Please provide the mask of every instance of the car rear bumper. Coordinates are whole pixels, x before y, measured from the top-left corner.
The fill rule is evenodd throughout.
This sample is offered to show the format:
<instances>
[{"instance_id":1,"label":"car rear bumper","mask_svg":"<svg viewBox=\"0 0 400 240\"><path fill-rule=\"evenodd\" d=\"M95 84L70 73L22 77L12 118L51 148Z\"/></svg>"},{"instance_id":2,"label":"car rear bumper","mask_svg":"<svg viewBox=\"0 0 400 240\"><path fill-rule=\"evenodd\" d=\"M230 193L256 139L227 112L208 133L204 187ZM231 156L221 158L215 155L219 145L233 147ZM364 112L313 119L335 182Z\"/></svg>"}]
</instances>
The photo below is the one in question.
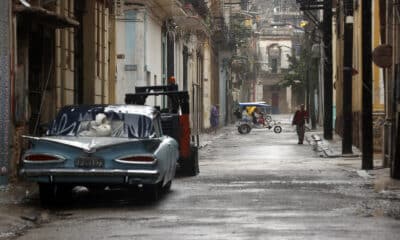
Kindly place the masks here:
<instances>
[{"instance_id":1,"label":"car rear bumper","mask_svg":"<svg viewBox=\"0 0 400 240\"><path fill-rule=\"evenodd\" d=\"M143 182L144 183L154 183L159 181L160 175L159 170L143 170L105 169L21 169L20 175L34 181L41 182L57 183L68 182L76 182L111 183L117 183L134 184Z\"/></svg>"}]
</instances>

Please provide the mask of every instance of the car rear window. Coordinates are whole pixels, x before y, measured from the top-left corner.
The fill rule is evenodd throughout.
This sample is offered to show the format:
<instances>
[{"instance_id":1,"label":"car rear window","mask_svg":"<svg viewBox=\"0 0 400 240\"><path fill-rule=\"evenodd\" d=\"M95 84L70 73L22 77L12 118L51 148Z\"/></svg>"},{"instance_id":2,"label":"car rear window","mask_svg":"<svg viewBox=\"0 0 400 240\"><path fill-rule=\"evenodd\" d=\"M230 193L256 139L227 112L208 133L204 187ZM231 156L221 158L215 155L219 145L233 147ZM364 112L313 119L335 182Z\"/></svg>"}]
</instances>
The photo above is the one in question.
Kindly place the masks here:
<instances>
[{"instance_id":1,"label":"car rear window","mask_svg":"<svg viewBox=\"0 0 400 240\"><path fill-rule=\"evenodd\" d=\"M133 138L149 138L155 135L155 131L152 119L145 115L116 112L107 110L103 107L93 107L91 108L85 107L62 109L56 118L52 123L47 135L54 136L70 136L93 137L110 137Z\"/></svg>"}]
</instances>

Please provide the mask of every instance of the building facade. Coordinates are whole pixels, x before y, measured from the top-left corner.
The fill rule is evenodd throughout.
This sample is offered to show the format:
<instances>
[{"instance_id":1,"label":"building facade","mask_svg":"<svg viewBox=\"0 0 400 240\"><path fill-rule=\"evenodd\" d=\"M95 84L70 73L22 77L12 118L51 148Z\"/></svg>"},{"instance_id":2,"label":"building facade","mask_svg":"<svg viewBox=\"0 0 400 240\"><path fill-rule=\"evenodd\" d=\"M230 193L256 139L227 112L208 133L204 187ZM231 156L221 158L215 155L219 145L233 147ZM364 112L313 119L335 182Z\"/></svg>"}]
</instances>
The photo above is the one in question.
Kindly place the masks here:
<instances>
[{"instance_id":1,"label":"building facade","mask_svg":"<svg viewBox=\"0 0 400 240\"><path fill-rule=\"evenodd\" d=\"M362 25L363 21L362 4L361 0L351 6L353 12L351 16L353 20L353 29L352 36L353 40L352 51L352 94L352 141L354 145L360 148L362 144L362 101L363 81L362 66L363 62L362 60L365 54L363 52ZM344 68L343 61L345 48L344 37L344 26L346 17L345 12L345 7L344 2L339 2L336 6L335 27L333 30L335 32L333 41L335 42L333 52L336 53L333 61L334 71L334 80L336 107L336 119L335 128L337 133L343 135L343 103L343 87L344 76L343 74ZM372 76L373 82L371 91L373 95L373 115L374 151L378 152L382 151L383 135L383 125L385 117L384 111L385 107L384 77L383 70L374 65L372 67ZM372 44L372 49L381 44L381 37L380 8L379 1L373 1L372 8L372 17L371 24L372 34L371 38Z\"/></svg>"},{"instance_id":2,"label":"building facade","mask_svg":"<svg viewBox=\"0 0 400 240\"><path fill-rule=\"evenodd\" d=\"M27 2L10 1L10 23L9 27L10 41L10 64L9 91L10 122L9 126L11 138L9 144L9 173L12 177L16 177L20 155L25 147L22 135L39 135L43 133L43 127L53 119L57 111L65 105L80 104L106 103L110 102L110 88L113 82L110 72L110 46L112 30L110 26L110 11L112 7L109 1L97 0L90 0L84 1L72 0L32 1Z\"/></svg>"},{"instance_id":3,"label":"building facade","mask_svg":"<svg viewBox=\"0 0 400 240\"><path fill-rule=\"evenodd\" d=\"M81 104L124 103L125 94L134 92L136 86L160 85L166 84L168 77L175 76L179 89L188 91L190 96L191 126L194 135L210 127L209 114L212 105L219 105L222 112L220 121L221 125L225 123L228 110L228 104L233 102L227 96L226 92L230 85L229 79L230 65L226 64L230 49L226 47L221 50L225 27L224 2L219 0L207 1L177 0L51 0L45 1L31 0L29 1L1 1L0 36L1 62L0 93L2 116L0 127L1 140L0 149L0 184L9 176L16 178L21 151L27 146L21 135L40 135L61 107L66 105ZM158 97L149 100L152 105L166 106L168 100Z\"/></svg>"}]
</instances>

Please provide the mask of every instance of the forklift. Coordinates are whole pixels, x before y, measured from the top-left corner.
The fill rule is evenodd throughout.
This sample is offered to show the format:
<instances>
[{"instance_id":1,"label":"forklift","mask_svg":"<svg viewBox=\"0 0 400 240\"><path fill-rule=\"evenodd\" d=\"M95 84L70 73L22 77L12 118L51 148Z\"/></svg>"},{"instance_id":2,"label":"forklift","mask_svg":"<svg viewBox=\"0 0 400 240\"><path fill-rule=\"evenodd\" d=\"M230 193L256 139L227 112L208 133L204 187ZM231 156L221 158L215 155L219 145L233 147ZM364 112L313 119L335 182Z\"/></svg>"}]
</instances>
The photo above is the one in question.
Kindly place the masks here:
<instances>
[{"instance_id":1,"label":"forklift","mask_svg":"<svg viewBox=\"0 0 400 240\"><path fill-rule=\"evenodd\" d=\"M177 174L185 176L196 176L199 172L198 154L199 138L198 134L192 136L191 133L189 117L190 112L189 103L189 95L187 91L178 91L178 88L176 84L171 84L167 85L149 86L138 87L134 88L136 93L129 93L125 95L125 103L128 104L144 105L148 96L164 96L168 97L168 107L164 109L160 109L156 106L160 110L161 114L162 129L164 134L173 137L179 144L179 152L178 167Z\"/></svg>"}]
</instances>

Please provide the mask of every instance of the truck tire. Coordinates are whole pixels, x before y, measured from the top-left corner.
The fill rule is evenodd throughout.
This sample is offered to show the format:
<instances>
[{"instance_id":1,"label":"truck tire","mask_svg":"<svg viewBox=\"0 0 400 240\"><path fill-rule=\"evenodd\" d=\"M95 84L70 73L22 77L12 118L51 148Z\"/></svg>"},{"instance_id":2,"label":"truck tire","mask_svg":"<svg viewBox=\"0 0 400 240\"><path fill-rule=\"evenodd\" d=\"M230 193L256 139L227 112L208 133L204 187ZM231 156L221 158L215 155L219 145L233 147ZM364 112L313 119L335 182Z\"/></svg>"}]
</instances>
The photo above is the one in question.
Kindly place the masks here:
<instances>
[{"instance_id":1,"label":"truck tire","mask_svg":"<svg viewBox=\"0 0 400 240\"><path fill-rule=\"evenodd\" d=\"M185 159L181 162L181 167L183 175L188 176L196 176L199 172L198 154L198 150L197 146L191 146L191 153L189 158Z\"/></svg>"}]
</instances>

